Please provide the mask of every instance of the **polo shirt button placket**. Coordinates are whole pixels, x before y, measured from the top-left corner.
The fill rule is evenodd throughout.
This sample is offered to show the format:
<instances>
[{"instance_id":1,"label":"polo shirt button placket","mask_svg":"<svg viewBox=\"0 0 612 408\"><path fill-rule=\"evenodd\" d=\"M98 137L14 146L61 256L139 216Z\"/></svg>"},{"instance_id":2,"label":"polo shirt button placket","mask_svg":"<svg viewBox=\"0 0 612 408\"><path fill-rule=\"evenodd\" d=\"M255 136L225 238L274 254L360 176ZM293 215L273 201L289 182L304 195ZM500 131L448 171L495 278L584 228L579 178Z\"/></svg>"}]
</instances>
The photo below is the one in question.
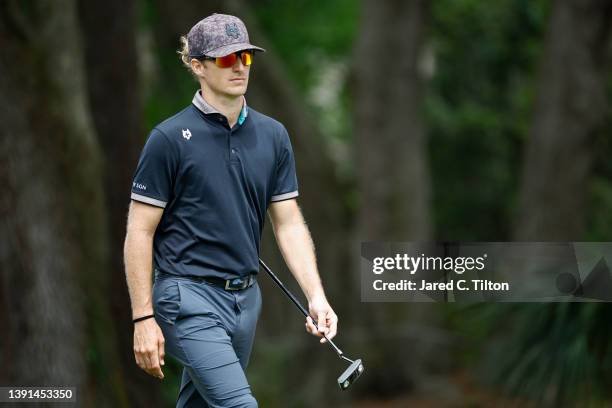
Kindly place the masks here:
<instances>
[{"instance_id":1,"label":"polo shirt button placket","mask_svg":"<svg viewBox=\"0 0 612 408\"><path fill-rule=\"evenodd\" d=\"M236 162L237 160L237 152L238 152L237 148L233 147L233 140L234 130L230 129L228 133L229 142L230 150L230 161Z\"/></svg>"}]
</instances>

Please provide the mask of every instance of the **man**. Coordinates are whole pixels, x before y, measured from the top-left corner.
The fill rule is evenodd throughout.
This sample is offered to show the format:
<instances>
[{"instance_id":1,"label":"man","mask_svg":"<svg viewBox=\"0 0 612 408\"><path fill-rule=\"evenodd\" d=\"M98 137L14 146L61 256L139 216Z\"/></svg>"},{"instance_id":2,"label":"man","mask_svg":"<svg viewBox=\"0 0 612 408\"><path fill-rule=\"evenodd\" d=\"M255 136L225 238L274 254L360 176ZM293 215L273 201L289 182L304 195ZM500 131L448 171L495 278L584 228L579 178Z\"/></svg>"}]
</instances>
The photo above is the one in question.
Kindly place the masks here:
<instances>
[{"instance_id":1,"label":"man","mask_svg":"<svg viewBox=\"0 0 612 408\"><path fill-rule=\"evenodd\" d=\"M134 176L124 252L127 279L134 321L134 351L137 364L149 374L162 379L165 350L184 365L177 407L257 407L244 373L248 362L261 305L261 296L257 281L260 235L268 212L278 245L288 266L308 300L310 315L318 320L318 331L309 317L306 322L307 331L319 337L334 338L337 327L337 317L326 299L318 274L312 240L296 201L298 194L294 157L287 132L282 124L248 107L245 98L253 54L263 49L250 44L246 28L241 20L233 16L214 14L197 23L183 39L182 58L200 84L191 105L155 127L150 134L144 147ZM154 269L156 283L150 285Z\"/></svg>"}]
</instances>

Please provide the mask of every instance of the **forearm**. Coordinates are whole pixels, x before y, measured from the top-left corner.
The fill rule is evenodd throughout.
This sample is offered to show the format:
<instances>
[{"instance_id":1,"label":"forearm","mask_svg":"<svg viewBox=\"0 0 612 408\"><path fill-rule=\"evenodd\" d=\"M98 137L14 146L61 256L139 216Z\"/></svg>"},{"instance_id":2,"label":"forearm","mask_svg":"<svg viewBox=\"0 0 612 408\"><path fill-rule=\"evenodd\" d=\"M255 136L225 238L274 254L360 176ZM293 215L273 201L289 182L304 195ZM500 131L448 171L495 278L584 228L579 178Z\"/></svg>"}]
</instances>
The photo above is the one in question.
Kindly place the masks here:
<instances>
[{"instance_id":1,"label":"forearm","mask_svg":"<svg viewBox=\"0 0 612 408\"><path fill-rule=\"evenodd\" d=\"M274 231L279 248L288 267L303 291L309 302L315 297L325 297L319 274L317 268L314 245L309 230L301 216L293 222L275 226Z\"/></svg>"},{"instance_id":2,"label":"forearm","mask_svg":"<svg viewBox=\"0 0 612 408\"><path fill-rule=\"evenodd\" d=\"M128 230L126 237L124 248L124 254L126 277L132 308L132 314L134 318L145 316L153 313L152 298L152 256L153 234L145 231L136 230L132 231Z\"/></svg>"}]
</instances>

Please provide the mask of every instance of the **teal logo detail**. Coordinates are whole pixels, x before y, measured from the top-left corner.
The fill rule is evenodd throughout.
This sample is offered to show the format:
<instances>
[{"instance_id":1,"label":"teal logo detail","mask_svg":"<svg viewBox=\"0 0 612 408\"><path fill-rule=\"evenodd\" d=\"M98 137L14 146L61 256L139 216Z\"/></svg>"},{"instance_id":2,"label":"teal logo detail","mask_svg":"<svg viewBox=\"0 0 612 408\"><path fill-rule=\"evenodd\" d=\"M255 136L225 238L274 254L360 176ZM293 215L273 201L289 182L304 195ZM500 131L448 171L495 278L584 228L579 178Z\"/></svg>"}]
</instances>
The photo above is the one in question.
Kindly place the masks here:
<instances>
[{"instance_id":1,"label":"teal logo detail","mask_svg":"<svg viewBox=\"0 0 612 408\"><path fill-rule=\"evenodd\" d=\"M228 36L232 38L237 39L240 37L240 32L238 27L236 23L233 23L229 24L229 23L225 25L227 37Z\"/></svg>"}]
</instances>

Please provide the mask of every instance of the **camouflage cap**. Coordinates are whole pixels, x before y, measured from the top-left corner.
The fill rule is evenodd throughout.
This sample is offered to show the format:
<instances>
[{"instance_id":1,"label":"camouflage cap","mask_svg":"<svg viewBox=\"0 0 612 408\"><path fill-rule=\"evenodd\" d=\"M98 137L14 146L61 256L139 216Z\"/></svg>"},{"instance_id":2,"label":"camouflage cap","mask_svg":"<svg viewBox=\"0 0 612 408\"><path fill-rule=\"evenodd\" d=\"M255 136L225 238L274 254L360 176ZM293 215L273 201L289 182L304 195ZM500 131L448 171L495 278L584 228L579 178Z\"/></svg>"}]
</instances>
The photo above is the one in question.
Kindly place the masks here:
<instances>
[{"instance_id":1,"label":"camouflage cap","mask_svg":"<svg viewBox=\"0 0 612 408\"><path fill-rule=\"evenodd\" d=\"M250 44L247 30L245 25L239 18L229 15L215 13L203 19L193 26L187 35L188 46L189 50L189 56L193 58L199 58L204 56L219 57L227 55L245 49L251 49L261 51L265 51L264 49Z\"/></svg>"}]
</instances>

